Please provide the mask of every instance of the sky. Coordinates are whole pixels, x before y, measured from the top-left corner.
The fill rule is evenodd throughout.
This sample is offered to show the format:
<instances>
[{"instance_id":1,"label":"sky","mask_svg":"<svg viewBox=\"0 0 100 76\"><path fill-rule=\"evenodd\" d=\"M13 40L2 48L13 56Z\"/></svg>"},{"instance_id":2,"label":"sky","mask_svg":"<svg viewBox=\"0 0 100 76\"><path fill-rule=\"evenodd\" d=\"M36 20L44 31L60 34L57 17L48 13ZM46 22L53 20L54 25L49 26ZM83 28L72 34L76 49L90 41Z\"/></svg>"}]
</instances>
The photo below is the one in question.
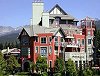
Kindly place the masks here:
<instances>
[{"instance_id":1,"label":"sky","mask_svg":"<svg viewBox=\"0 0 100 76\"><path fill-rule=\"evenodd\" d=\"M30 23L30 19L32 16L32 2L35 0L0 0L0 26L8 26L17 27L25 25L29 25ZM99 18L100 20L100 0L43 0L44 4L44 10L46 11L51 9L52 8L57 4L60 6L61 6L62 9L74 17L79 20L83 19L87 16L88 16L92 18Z\"/></svg>"}]
</instances>

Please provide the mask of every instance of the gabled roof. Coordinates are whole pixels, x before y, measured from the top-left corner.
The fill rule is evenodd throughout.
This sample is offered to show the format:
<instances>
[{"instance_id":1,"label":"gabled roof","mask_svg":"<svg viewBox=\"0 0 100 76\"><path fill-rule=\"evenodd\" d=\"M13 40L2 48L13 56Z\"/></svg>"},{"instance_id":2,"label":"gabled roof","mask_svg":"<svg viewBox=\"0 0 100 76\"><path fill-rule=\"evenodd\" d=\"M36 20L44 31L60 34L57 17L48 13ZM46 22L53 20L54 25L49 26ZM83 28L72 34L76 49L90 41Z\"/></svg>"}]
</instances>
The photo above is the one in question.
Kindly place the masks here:
<instances>
[{"instance_id":1,"label":"gabled roof","mask_svg":"<svg viewBox=\"0 0 100 76\"><path fill-rule=\"evenodd\" d=\"M28 36L31 36L29 37L33 36L32 30L31 30L29 26L27 27L23 27L22 31L20 32L17 38L20 39L21 34L24 32L26 32Z\"/></svg>"},{"instance_id":2,"label":"gabled roof","mask_svg":"<svg viewBox=\"0 0 100 76\"><path fill-rule=\"evenodd\" d=\"M65 34L62 28L60 27L51 27L46 29L45 28L45 33L53 33L54 37L58 32L59 31L61 31L65 37Z\"/></svg>"},{"instance_id":3,"label":"gabled roof","mask_svg":"<svg viewBox=\"0 0 100 76\"><path fill-rule=\"evenodd\" d=\"M56 8L57 8L62 11L63 14L66 15L68 14L57 4L48 12L50 13Z\"/></svg>"},{"instance_id":4,"label":"gabled roof","mask_svg":"<svg viewBox=\"0 0 100 76\"><path fill-rule=\"evenodd\" d=\"M18 38L20 38L21 34L23 30L27 33L29 37L36 36L38 35L36 34L47 33L51 33L55 36L58 31L59 31L60 29L65 37L65 34L63 30L59 27L49 27L49 28L37 25L36 26L32 27L34 26L30 26L23 28L23 29L20 34Z\"/></svg>"},{"instance_id":5,"label":"gabled roof","mask_svg":"<svg viewBox=\"0 0 100 76\"><path fill-rule=\"evenodd\" d=\"M49 12L50 15L49 16L50 19L53 19L57 16L62 18L60 19L66 19L71 20L78 21L78 20L69 14L64 11L57 3ZM61 12L61 14L57 14L55 13L56 14L51 13L54 12L55 7L56 8Z\"/></svg>"},{"instance_id":6,"label":"gabled roof","mask_svg":"<svg viewBox=\"0 0 100 76\"><path fill-rule=\"evenodd\" d=\"M34 33L33 32L31 29L31 27L25 27L23 28L31 38L31 35L32 37Z\"/></svg>"},{"instance_id":7,"label":"gabled roof","mask_svg":"<svg viewBox=\"0 0 100 76\"><path fill-rule=\"evenodd\" d=\"M47 28L45 29L45 33L53 33L54 36L56 33L60 28L61 27L49 27L51 28Z\"/></svg>"}]
</instances>

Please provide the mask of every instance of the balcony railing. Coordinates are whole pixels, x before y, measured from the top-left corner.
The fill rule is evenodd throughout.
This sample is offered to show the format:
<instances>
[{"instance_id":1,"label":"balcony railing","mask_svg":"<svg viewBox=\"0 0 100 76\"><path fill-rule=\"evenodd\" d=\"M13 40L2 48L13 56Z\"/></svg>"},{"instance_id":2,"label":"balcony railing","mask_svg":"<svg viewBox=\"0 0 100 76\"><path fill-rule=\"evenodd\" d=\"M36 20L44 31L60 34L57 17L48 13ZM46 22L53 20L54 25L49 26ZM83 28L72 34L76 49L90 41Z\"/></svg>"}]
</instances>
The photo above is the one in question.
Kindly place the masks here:
<instances>
[{"instance_id":1,"label":"balcony railing","mask_svg":"<svg viewBox=\"0 0 100 76\"><path fill-rule=\"evenodd\" d=\"M71 42L59 42L61 43L55 42L55 46L68 47L77 47L75 48L79 47L79 45L75 43Z\"/></svg>"},{"instance_id":2,"label":"balcony railing","mask_svg":"<svg viewBox=\"0 0 100 76\"><path fill-rule=\"evenodd\" d=\"M71 42L65 42L65 44L66 46L64 47L78 47L78 44Z\"/></svg>"},{"instance_id":3,"label":"balcony railing","mask_svg":"<svg viewBox=\"0 0 100 76\"><path fill-rule=\"evenodd\" d=\"M86 53L84 52L65 52L65 59L66 61L70 58L75 61L82 60L84 60L85 62L86 58Z\"/></svg>"},{"instance_id":4,"label":"balcony railing","mask_svg":"<svg viewBox=\"0 0 100 76\"><path fill-rule=\"evenodd\" d=\"M56 42L55 41L55 46L56 46L64 47L64 43L66 42L58 42L60 43Z\"/></svg>"}]
</instances>

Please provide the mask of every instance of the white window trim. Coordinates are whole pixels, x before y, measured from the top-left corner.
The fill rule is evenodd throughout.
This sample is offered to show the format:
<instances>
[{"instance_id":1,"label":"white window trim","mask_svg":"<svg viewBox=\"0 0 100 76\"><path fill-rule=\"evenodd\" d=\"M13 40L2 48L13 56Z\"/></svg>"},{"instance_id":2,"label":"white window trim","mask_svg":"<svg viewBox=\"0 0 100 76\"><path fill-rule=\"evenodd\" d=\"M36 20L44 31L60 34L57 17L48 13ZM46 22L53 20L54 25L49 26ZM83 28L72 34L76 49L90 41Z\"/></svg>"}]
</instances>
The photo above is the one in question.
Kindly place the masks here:
<instances>
[{"instance_id":1,"label":"white window trim","mask_svg":"<svg viewBox=\"0 0 100 76\"><path fill-rule=\"evenodd\" d=\"M49 46L49 48L48 53L51 54L52 54L52 47L53 46ZM51 47L51 53L50 51L50 47Z\"/></svg>"},{"instance_id":2,"label":"white window trim","mask_svg":"<svg viewBox=\"0 0 100 76\"><path fill-rule=\"evenodd\" d=\"M92 45L92 39L90 38L89 39L88 39L87 38L87 43L88 45ZM91 40L91 44L88 44L88 41L90 39Z\"/></svg>"},{"instance_id":3,"label":"white window trim","mask_svg":"<svg viewBox=\"0 0 100 76\"><path fill-rule=\"evenodd\" d=\"M85 43L85 39L81 39L84 40L84 44L82 44L84 47ZM82 41L81 40L81 42L82 42Z\"/></svg>"},{"instance_id":4,"label":"white window trim","mask_svg":"<svg viewBox=\"0 0 100 76\"><path fill-rule=\"evenodd\" d=\"M47 37L45 36L41 37L40 38L40 42L41 42L41 38L46 38L46 43L41 43L42 44L47 44Z\"/></svg>"},{"instance_id":5,"label":"white window trim","mask_svg":"<svg viewBox=\"0 0 100 76\"><path fill-rule=\"evenodd\" d=\"M54 42L58 42L58 36L56 36L54 38ZM57 37L57 41L55 41L55 38Z\"/></svg>"},{"instance_id":6,"label":"white window trim","mask_svg":"<svg viewBox=\"0 0 100 76\"><path fill-rule=\"evenodd\" d=\"M77 44L80 45L81 43L81 39L79 38L78 37L77 42ZM80 40L80 44L78 41L78 40Z\"/></svg>"},{"instance_id":7,"label":"white window trim","mask_svg":"<svg viewBox=\"0 0 100 76\"><path fill-rule=\"evenodd\" d=\"M40 53L39 52L39 46L35 46L35 53ZM38 47L38 51L36 52L36 47Z\"/></svg>"},{"instance_id":8,"label":"white window trim","mask_svg":"<svg viewBox=\"0 0 100 76\"><path fill-rule=\"evenodd\" d=\"M38 38L37 36L38 40L37 42L35 41L37 44L39 41L39 36Z\"/></svg>"},{"instance_id":9,"label":"white window trim","mask_svg":"<svg viewBox=\"0 0 100 76\"><path fill-rule=\"evenodd\" d=\"M53 60L49 60L49 68L50 66L50 61L53 62L51 61ZM51 65L52 68L52 63Z\"/></svg>"},{"instance_id":10,"label":"white window trim","mask_svg":"<svg viewBox=\"0 0 100 76\"><path fill-rule=\"evenodd\" d=\"M40 46L40 53L39 53L41 56L41 49L42 47L46 47L47 49L47 58L48 56L48 46ZM42 55L41 57L43 57Z\"/></svg>"},{"instance_id":11,"label":"white window trim","mask_svg":"<svg viewBox=\"0 0 100 76\"><path fill-rule=\"evenodd\" d=\"M49 36L48 38L48 42L51 43L52 41L52 36ZM51 37L51 42L50 40Z\"/></svg>"}]
</instances>

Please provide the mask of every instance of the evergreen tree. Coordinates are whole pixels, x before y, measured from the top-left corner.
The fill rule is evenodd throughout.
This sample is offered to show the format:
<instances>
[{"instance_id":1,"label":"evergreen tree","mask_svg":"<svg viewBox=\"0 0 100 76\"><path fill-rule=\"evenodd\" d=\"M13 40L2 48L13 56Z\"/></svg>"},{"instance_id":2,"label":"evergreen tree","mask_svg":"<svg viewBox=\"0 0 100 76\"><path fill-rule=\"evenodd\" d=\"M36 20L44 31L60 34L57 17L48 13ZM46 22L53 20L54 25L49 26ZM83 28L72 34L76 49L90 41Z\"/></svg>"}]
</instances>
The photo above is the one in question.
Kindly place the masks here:
<instances>
[{"instance_id":1,"label":"evergreen tree","mask_svg":"<svg viewBox=\"0 0 100 76\"><path fill-rule=\"evenodd\" d=\"M8 47L11 49L11 44L9 42L7 46Z\"/></svg>"},{"instance_id":2,"label":"evergreen tree","mask_svg":"<svg viewBox=\"0 0 100 76\"><path fill-rule=\"evenodd\" d=\"M3 45L4 44L0 43L0 50L3 50Z\"/></svg>"},{"instance_id":3,"label":"evergreen tree","mask_svg":"<svg viewBox=\"0 0 100 76\"><path fill-rule=\"evenodd\" d=\"M75 63L70 59L69 58L66 64L66 72L67 76L77 76L77 71L76 70Z\"/></svg>"},{"instance_id":4,"label":"evergreen tree","mask_svg":"<svg viewBox=\"0 0 100 76\"><path fill-rule=\"evenodd\" d=\"M7 49L8 45L7 41L4 46L4 49Z\"/></svg>"},{"instance_id":5,"label":"evergreen tree","mask_svg":"<svg viewBox=\"0 0 100 76\"><path fill-rule=\"evenodd\" d=\"M20 44L16 41L16 45L15 43L16 48L20 48Z\"/></svg>"},{"instance_id":6,"label":"evergreen tree","mask_svg":"<svg viewBox=\"0 0 100 76\"><path fill-rule=\"evenodd\" d=\"M13 42L11 44L11 48L15 48L15 46Z\"/></svg>"},{"instance_id":7,"label":"evergreen tree","mask_svg":"<svg viewBox=\"0 0 100 76\"><path fill-rule=\"evenodd\" d=\"M0 74L4 74L6 67L6 62L4 58L2 53L0 51Z\"/></svg>"},{"instance_id":8,"label":"evergreen tree","mask_svg":"<svg viewBox=\"0 0 100 76\"><path fill-rule=\"evenodd\" d=\"M96 46L99 50L100 48L100 30L96 30L95 33L95 38L97 39L96 43L97 41L97 46Z\"/></svg>"},{"instance_id":9,"label":"evergreen tree","mask_svg":"<svg viewBox=\"0 0 100 76\"><path fill-rule=\"evenodd\" d=\"M62 73L64 69L64 60L61 58L57 58L55 62L55 67L54 65L55 72Z\"/></svg>"},{"instance_id":10,"label":"evergreen tree","mask_svg":"<svg viewBox=\"0 0 100 76\"><path fill-rule=\"evenodd\" d=\"M93 71L88 68L87 67L84 71L83 69L83 76L93 76Z\"/></svg>"},{"instance_id":11,"label":"evergreen tree","mask_svg":"<svg viewBox=\"0 0 100 76\"><path fill-rule=\"evenodd\" d=\"M33 73L34 71L36 67L36 66L34 62L30 62L30 68Z\"/></svg>"},{"instance_id":12,"label":"evergreen tree","mask_svg":"<svg viewBox=\"0 0 100 76\"><path fill-rule=\"evenodd\" d=\"M12 55L10 55L10 56L7 60L7 68L6 69L7 73L12 74L15 69L20 66L16 58Z\"/></svg>"},{"instance_id":13,"label":"evergreen tree","mask_svg":"<svg viewBox=\"0 0 100 76\"><path fill-rule=\"evenodd\" d=\"M39 71L43 72L47 70L48 67L47 62L45 57L43 57L39 56L36 62L36 70Z\"/></svg>"}]
</instances>

